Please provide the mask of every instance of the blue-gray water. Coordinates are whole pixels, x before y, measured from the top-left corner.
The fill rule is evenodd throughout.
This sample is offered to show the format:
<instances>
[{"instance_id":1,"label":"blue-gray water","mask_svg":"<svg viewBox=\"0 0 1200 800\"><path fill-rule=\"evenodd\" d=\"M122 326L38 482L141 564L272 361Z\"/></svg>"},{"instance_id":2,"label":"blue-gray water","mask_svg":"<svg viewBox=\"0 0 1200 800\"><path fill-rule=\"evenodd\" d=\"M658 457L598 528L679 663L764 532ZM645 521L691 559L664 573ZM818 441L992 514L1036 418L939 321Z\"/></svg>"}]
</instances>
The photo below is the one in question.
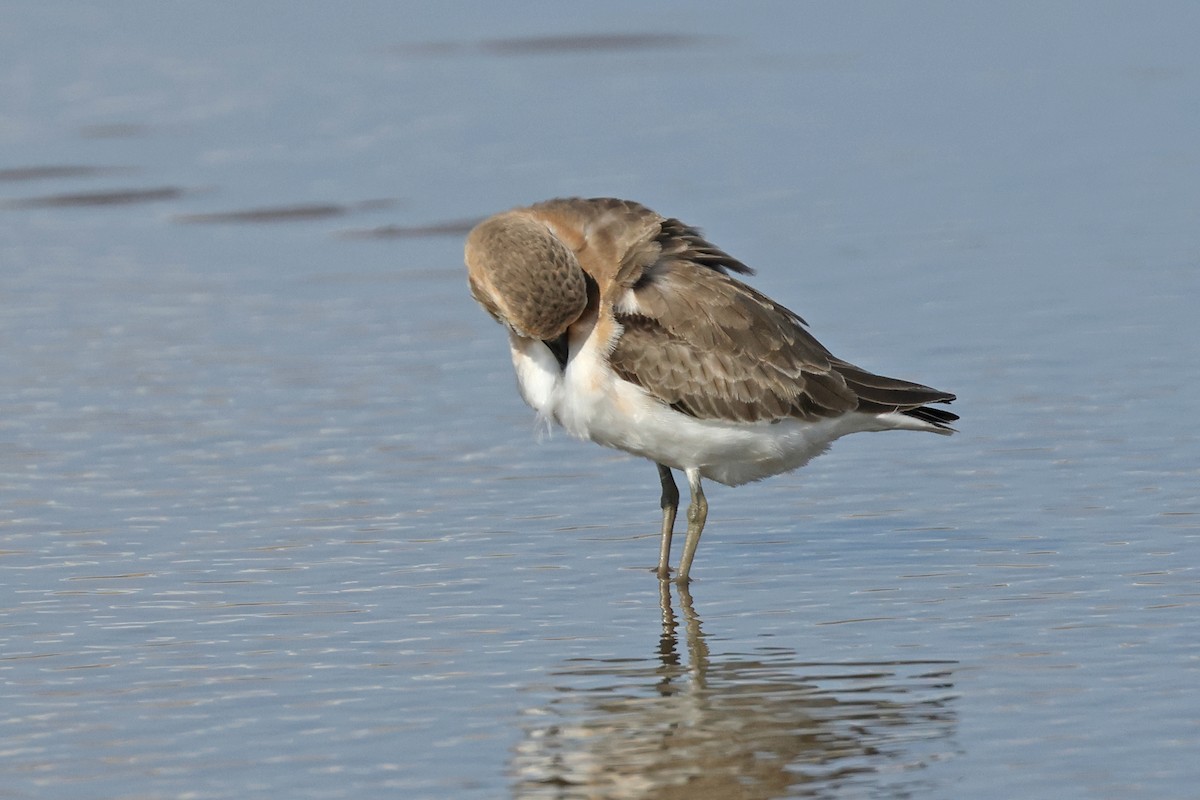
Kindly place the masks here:
<instances>
[{"instance_id":1,"label":"blue-gray water","mask_svg":"<svg viewBox=\"0 0 1200 800\"><path fill-rule=\"evenodd\" d=\"M1200 55L1195 4L1073 3L983 9L952 4L392 4L6 3L0 56L0 797L813 798L1190 798L1200 777L1200 453L1195 429L1200 391ZM958 392L961 433L950 439L906 433L852 437L800 472L732 491L714 486L691 594L661 596L656 578L657 483L652 465L558 435L543 437L516 395L503 334L468 297L460 235L475 217L561 194L628 196L691 223L760 272L753 283L803 315L833 351L866 367Z\"/></svg>"}]
</instances>

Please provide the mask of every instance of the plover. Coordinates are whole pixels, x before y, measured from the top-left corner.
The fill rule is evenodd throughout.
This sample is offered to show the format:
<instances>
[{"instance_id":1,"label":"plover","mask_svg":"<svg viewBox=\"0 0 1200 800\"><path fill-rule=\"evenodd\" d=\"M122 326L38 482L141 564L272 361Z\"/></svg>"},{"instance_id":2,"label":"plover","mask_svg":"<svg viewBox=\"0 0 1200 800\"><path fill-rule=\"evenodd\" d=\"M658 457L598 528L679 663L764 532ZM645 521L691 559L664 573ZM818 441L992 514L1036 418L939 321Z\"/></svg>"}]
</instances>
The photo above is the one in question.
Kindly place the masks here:
<instances>
[{"instance_id":1,"label":"plover","mask_svg":"<svg viewBox=\"0 0 1200 800\"><path fill-rule=\"evenodd\" d=\"M796 469L823 452L840 436L861 431L912 430L949 434L958 415L926 404L952 402L956 395L911 382L876 375L834 356L809 333L804 319L733 276L753 274L751 269L704 239L699 230L632 201L609 198L551 200L497 214L479 223L467 236L465 255L472 295L494 319L506 327L521 397L541 416L581 438L650 459L657 465L661 488L662 527L657 575L670 578L670 548L680 496L671 470L682 470L690 487L686 538L675 579L686 585L707 514L702 478L733 486Z\"/></svg>"}]
</instances>

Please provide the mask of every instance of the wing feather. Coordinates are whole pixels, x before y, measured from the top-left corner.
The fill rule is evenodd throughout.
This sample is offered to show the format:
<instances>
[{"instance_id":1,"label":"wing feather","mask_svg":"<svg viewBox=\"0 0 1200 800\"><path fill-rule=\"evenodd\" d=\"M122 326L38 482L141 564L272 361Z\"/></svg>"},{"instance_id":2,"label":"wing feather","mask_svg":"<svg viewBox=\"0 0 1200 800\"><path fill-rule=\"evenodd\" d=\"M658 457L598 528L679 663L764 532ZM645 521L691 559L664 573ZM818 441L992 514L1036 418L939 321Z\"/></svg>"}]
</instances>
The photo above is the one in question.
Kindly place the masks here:
<instances>
[{"instance_id":1,"label":"wing feather","mask_svg":"<svg viewBox=\"0 0 1200 800\"><path fill-rule=\"evenodd\" d=\"M638 309L633 313L615 313L623 329L609 358L615 371L669 405L698 418L752 422L796 417L810 419L832 416L855 409L858 399L833 367L832 355L806 331L799 317L721 271L678 258L660 260L645 271L629 299L617 307Z\"/></svg>"},{"instance_id":2,"label":"wing feather","mask_svg":"<svg viewBox=\"0 0 1200 800\"><path fill-rule=\"evenodd\" d=\"M926 402L949 402L954 396L919 384L876 375L835 357L808 331L804 319L727 273L749 271L691 232L685 245L672 238L661 257L649 265L614 303L615 315L623 330L610 357L613 368L620 375L676 409L699 418L749 422L797 418L811 421L857 410L868 413L905 412L939 426L957 417L949 412L922 408ZM705 263L696 253L709 253Z\"/></svg>"}]
</instances>

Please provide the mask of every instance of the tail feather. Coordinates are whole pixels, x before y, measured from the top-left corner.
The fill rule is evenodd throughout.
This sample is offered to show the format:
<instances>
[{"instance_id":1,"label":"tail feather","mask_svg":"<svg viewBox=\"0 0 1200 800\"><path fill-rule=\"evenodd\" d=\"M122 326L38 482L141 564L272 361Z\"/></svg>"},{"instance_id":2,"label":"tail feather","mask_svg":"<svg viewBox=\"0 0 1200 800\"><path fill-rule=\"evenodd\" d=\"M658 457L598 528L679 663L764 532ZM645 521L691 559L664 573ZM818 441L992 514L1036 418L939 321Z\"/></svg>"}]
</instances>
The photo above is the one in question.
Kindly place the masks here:
<instances>
[{"instance_id":1,"label":"tail feather","mask_svg":"<svg viewBox=\"0 0 1200 800\"><path fill-rule=\"evenodd\" d=\"M847 385L859 397L859 410L875 413L898 412L930 424L939 432L949 433L954 430L948 424L959 419L958 415L947 410L929 407L927 403L949 403L957 398L954 394L911 382L874 374L849 364L839 364L835 367L845 380Z\"/></svg>"},{"instance_id":2,"label":"tail feather","mask_svg":"<svg viewBox=\"0 0 1200 800\"><path fill-rule=\"evenodd\" d=\"M904 409L902 413L932 424L937 427L952 430L949 424L959 419L958 415L946 410L927 406L920 406L912 409Z\"/></svg>"}]
</instances>

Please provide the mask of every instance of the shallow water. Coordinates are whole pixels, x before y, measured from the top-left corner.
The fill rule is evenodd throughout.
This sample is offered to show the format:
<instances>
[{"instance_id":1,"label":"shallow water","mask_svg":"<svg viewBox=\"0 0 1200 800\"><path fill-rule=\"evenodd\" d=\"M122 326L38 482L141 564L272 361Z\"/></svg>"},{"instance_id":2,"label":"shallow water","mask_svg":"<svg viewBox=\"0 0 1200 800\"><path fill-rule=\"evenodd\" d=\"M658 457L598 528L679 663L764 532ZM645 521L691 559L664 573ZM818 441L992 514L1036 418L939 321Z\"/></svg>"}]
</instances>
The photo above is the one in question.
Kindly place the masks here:
<instances>
[{"instance_id":1,"label":"shallow water","mask_svg":"<svg viewBox=\"0 0 1200 800\"><path fill-rule=\"evenodd\" d=\"M1199 777L1200 555L1196 406L1200 337L1195 141L1200 73L1193 6L1062 5L1033 11L692 5L680 19L637 4L608 4L576 19L547 3L496 17L446 4L419 10L386 4L175 8L59 3L12 7L0 37L0 595L0 797L197 797L693 797L1190 798ZM703 227L714 241L761 271L753 283L804 315L831 350L864 366L958 392L961 433L950 439L909 434L851 437L797 474L734 490L716 487L690 593L663 592L649 570L657 558L657 483L652 465L540 430L515 393L503 335L468 298L460 242L473 219L516 204L567 194L628 196Z\"/></svg>"}]
</instances>

